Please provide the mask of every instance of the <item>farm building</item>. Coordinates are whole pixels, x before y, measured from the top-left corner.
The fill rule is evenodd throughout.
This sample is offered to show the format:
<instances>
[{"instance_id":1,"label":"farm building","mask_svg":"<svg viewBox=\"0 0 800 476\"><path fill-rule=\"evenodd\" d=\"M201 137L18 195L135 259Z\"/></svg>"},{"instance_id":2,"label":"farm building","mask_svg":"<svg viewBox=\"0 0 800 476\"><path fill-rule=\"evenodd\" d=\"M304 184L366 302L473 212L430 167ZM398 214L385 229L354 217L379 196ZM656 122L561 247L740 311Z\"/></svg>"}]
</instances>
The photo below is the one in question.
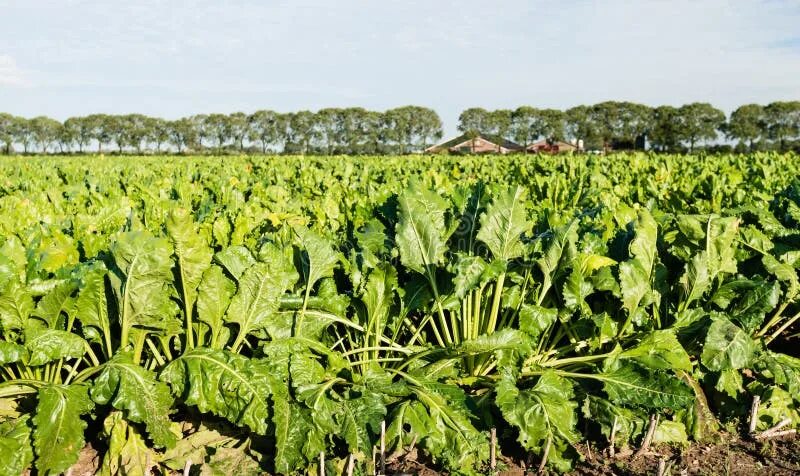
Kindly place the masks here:
<instances>
[{"instance_id":1,"label":"farm building","mask_svg":"<svg viewBox=\"0 0 800 476\"><path fill-rule=\"evenodd\" d=\"M551 153L574 152L578 151L579 149L577 145L562 141L550 141L543 139L529 145L527 148L527 152L538 153Z\"/></svg>"},{"instance_id":2,"label":"farm building","mask_svg":"<svg viewBox=\"0 0 800 476\"><path fill-rule=\"evenodd\" d=\"M466 134L462 135L425 149L424 153L439 153L443 152L458 153L498 153L505 154L511 152L520 152L523 148L517 144L503 138L489 135L479 135L473 138Z\"/></svg>"}]
</instances>

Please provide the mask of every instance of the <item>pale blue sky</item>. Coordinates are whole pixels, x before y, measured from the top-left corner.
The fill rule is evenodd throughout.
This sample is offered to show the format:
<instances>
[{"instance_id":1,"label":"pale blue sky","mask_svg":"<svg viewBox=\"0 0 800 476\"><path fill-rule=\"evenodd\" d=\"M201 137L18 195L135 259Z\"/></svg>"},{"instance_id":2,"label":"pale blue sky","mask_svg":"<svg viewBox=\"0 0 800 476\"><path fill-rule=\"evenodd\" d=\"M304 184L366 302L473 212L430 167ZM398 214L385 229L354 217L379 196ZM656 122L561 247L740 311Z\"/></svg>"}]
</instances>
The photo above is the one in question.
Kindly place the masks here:
<instances>
[{"instance_id":1,"label":"pale blue sky","mask_svg":"<svg viewBox=\"0 0 800 476\"><path fill-rule=\"evenodd\" d=\"M26 116L45 114L59 119L96 112L115 113L137 112L171 118L203 112L249 112L263 108L288 111L336 106L360 106L380 110L398 105L417 104L435 108L443 118L448 134L455 130L457 114L466 107L511 108L524 104L559 108L611 99L637 101L653 105L706 100L727 111L744 103L800 98L800 1L667 0L661 1L509 1L362 0L230 1L0 0L0 110Z\"/></svg>"}]
</instances>

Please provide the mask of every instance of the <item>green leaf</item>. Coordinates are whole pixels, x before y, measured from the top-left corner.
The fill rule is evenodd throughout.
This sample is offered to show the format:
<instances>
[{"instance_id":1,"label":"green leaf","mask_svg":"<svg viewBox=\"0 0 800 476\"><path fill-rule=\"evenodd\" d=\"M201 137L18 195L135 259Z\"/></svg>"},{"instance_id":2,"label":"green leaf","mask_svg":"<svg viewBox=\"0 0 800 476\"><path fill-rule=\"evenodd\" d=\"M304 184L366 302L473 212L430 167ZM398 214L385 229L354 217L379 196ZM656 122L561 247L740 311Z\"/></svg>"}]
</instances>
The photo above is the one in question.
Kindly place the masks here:
<instances>
[{"instance_id":1,"label":"green leaf","mask_svg":"<svg viewBox=\"0 0 800 476\"><path fill-rule=\"evenodd\" d=\"M213 450L213 454L209 456L207 464L204 464L200 472L200 476L228 476L234 474L238 476L255 476L264 474L257 460L246 452L244 448L236 448L220 447Z\"/></svg>"},{"instance_id":2,"label":"green leaf","mask_svg":"<svg viewBox=\"0 0 800 476\"><path fill-rule=\"evenodd\" d=\"M662 371L649 372L635 364L626 363L613 370L598 374L595 378L603 382L603 388L611 401L618 404L655 409L669 408L674 409L686 407L692 403L694 396L691 389L672 374Z\"/></svg>"},{"instance_id":3,"label":"green leaf","mask_svg":"<svg viewBox=\"0 0 800 476\"><path fill-rule=\"evenodd\" d=\"M273 396L276 451L274 462L275 472L282 474L290 474L299 468L304 467L310 458L316 458L320 452L325 450L324 434L317 430L311 421L308 409L304 409L290 400L287 390L282 386Z\"/></svg>"},{"instance_id":4,"label":"green leaf","mask_svg":"<svg viewBox=\"0 0 800 476\"><path fill-rule=\"evenodd\" d=\"M489 204L486 211L480 218L481 227L477 235L478 239L487 245L495 259L506 261L522 256L525 249L521 239L522 234L529 228L524 205L524 188L517 186L514 190L510 189L500 195Z\"/></svg>"},{"instance_id":5,"label":"green leaf","mask_svg":"<svg viewBox=\"0 0 800 476\"><path fill-rule=\"evenodd\" d=\"M13 420L8 420L0 423L0 452L3 456L0 460L0 476L18 476L24 473L29 467L33 460L33 452L31 442L31 430L29 426L29 416L25 415L21 417Z\"/></svg>"},{"instance_id":6,"label":"green leaf","mask_svg":"<svg viewBox=\"0 0 800 476\"><path fill-rule=\"evenodd\" d=\"M0 330L7 332L14 330L19 330L23 328L34 308L33 299L29 291L21 284L16 280L11 280L6 285L4 289L0 289Z\"/></svg>"},{"instance_id":7,"label":"green leaf","mask_svg":"<svg viewBox=\"0 0 800 476\"><path fill-rule=\"evenodd\" d=\"M82 323L82 330L85 338L94 342L103 342L105 338L110 346L111 334L105 286L105 276L107 271L103 265L91 269L80 278L78 295L75 301L75 317ZM105 350L110 352L111 348Z\"/></svg>"},{"instance_id":8,"label":"green leaf","mask_svg":"<svg viewBox=\"0 0 800 476\"><path fill-rule=\"evenodd\" d=\"M336 418L341 430L341 435L348 446L349 452L366 456L370 454L374 441L374 435L380 433L380 423L385 418L387 411L383 401L383 396L372 392L368 392L357 398L352 398L344 400L337 412Z\"/></svg>"},{"instance_id":9,"label":"green leaf","mask_svg":"<svg viewBox=\"0 0 800 476\"><path fill-rule=\"evenodd\" d=\"M72 295L76 288L76 283L70 280L59 284L53 289L40 299L32 315L40 318L46 323L49 328L57 328L64 329L63 320L59 326L62 312L69 314L73 307L74 298Z\"/></svg>"},{"instance_id":10,"label":"green leaf","mask_svg":"<svg viewBox=\"0 0 800 476\"><path fill-rule=\"evenodd\" d=\"M36 467L40 474L46 475L62 473L77 461L79 453L84 445L84 431L87 425L80 417L92 410L93 405L87 394L87 386L74 384L69 386L63 385L49 385L41 387L38 393L38 402L35 415L32 420L34 428L33 435L33 443L37 458Z\"/></svg>"},{"instance_id":11,"label":"green leaf","mask_svg":"<svg viewBox=\"0 0 800 476\"><path fill-rule=\"evenodd\" d=\"M634 227L635 235L629 246L629 252L632 258L619 264L619 275L623 306L628 312L628 316L635 316L641 305L646 302L646 298L651 290L651 280L657 254L656 248L657 242L657 225L650 213L645 209L641 209Z\"/></svg>"},{"instance_id":12,"label":"green leaf","mask_svg":"<svg viewBox=\"0 0 800 476\"><path fill-rule=\"evenodd\" d=\"M240 336L244 336L256 330L265 329L269 320L278 309L280 304L280 296L290 289L299 277L294 267L282 260L273 259L269 262L258 262L246 270L240 279L238 292L232 299L226 315L226 322L238 324Z\"/></svg>"},{"instance_id":13,"label":"green leaf","mask_svg":"<svg viewBox=\"0 0 800 476\"><path fill-rule=\"evenodd\" d=\"M548 328L555 323L558 317L558 310L554 308L548 308L526 304L523 304L520 309L519 318L519 329L535 338L542 334Z\"/></svg>"},{"instance_id":14,"label":"green leaf","mask_svg":"<svg viewBox=\"0 0 800 476\"><path fill-rule=\"evenodd\" d=\"M731 398L737 398L739 394L743 391L743 380L740 370L727 368L721 371L718 379L715 385L715 389L726 394Z\"/></svg>"},{"instance_id":15,"label":"green leaf","mask_svg":"<svg viewBox=\"0 0 800 476\"><path fill-rule=\"evenodd\" d=\"M518 389L510 375L505 375L496 388L496 403L506 421L519 430L518 442L527 450L541 456L549 445L548 463L561 472L568 471L572 465L571 444L577 442L580 437L575 428L577 422L576 407L572 385L568 380L549 371L541 375L533 387L525 390Z\"/></svg>"},{"instance_id":16,"label":"green leaf","mask_svg":"<svg viewBox=\"0 0 800 476\"><path fill-rule=\"evenodd\" d=\"M166 222L166 229L174 248L174 252L178 262L178 272L179 280L177 284L180 290L185 312L191 313L198 294L197 290L205 271L209 268L213 253L203 235L199 233L189 210L182 208L174 208L170 212Z\"/></svg>"},{"instance_id":17,"label":"green leaf","mask_svg":"<svg viewBox=\"0 0 800 476\"><path fill-rule=\"evenodd\" d=\"M236 441L232 437L226 436L215 430L202 426L192 433L178 440L176 446L166 451L160 457L160 462L169 468L176 471L181 470L185 467L187 461L192 461L194 465L205 460L209 451L215 451L215 447L230 441ZM216 452L220 449L216 447Z\"/></svg>"},{"instance_id":18,"label":"green leaf","mask_svg":"<svg viewBox=\"0 0 800 476\"><path fill-rule=\"evenodd\" d=\"M256 263L256 261L251 252L243 246L230 246L215 254L213 259L225 268L235 280L239 281L246 270Z\"/></svg>"},{"instance_id":19,"label":"green leaf","mask_svg":"<svg viewBox=\"0 0 800 476\"><path fill-rule=\"evenodd\" d=\"M264 435L267 430L267 421L270 414L269 398L278 384L264 363L224 350L216 350L200 347L192 350L179 357L165 367L161 373L160 378L170 384L172 390L186 405L197 406L201 412L209 412L226 419L239 426L247 426L255 433Z\"/></svg>"},{"instance_id":20,"label":"green leaf","mask_svg":"<svg viewBox=\"0 0 800 476\"><path fill-rule=\"evenodd\" d=\"M28 358L28 354L26 348L16 343L5 341L0 341L0 365L4 365L17 362L22 361Z\"/></svg>"},{"instance_id":21,"label":"green leaf","mask_svg":"<svg viewBox=\"0 0 800 476\"><path fill-rule=\"evenodd\" d=\"M730 309L729 313L733 320L737 321L747 333L751 333L760 328L765 318L766 314L774 309L778 304L781 292L780 285L776 282L764 282L751 289Z\"/></svg>"},{"instance_id":22,"label":"green leaf","mask_svg":"<svg viewBox=\"0 0 800 476\"><path fill-rule=\"evenodd\" d=\"M162 382L157 381L155 373L147 370L134 363L130 351L116 355L103 366L103 370L94 380L90 393L93 400L100 405L111 404L114 408L124 411L125 418L130 421L145 424L149 435L157 446L170 448L176 444L176 438L169 428L171 423L169 417L173 403L169 387Z\"/></svg>"},{"instance_id":23,"label":"green leaf","mask_svg":"<svg viewBox=\"0 0 800 476\"><path fill-rule=\"evenodd\" d=\"M222 348L227 343L221 339L224 329L224 317L236 289L235 284L226 277L222 269L218 266L212 266L205 271L198 290L197 307L198 320L208 325L211 331L211 340L210 347L215 348Z\"/></svg>"},{"instance_id":24,"label":"green leaf","mask_svg":"<svg viewBox=\"0 0 800 476\"><path fill-rule=\"evenodd\" d=\"M678 443L684 445L688 445L689 443L685 425L678 421L662 420L657 426L653 436L652 442L655 443L671 444Z\"/></svg>"},{"instance_id":25,"label":"green leaf","mask_svg":"<svg viewBox=\"0 0 800 476\"><path fill-rule=\"evenodd\" d=\"M391 307L392 307L398 283L397 273L393 267L387 263L379 263L369 274L366 283L362 300L366 309L367 316L368 328L371 328L376 340L375 345L381 345L378 337L384 335L384 328L387 324Z\"/></svg>"},{"instance_id":26,"label":"green leaf","mask_svg":"<svg viewBox=\"0 0 800 476\"><path fill-rule=\"evenodd\" d=\"M332 276L334 268L338 261L338 254L334 251L330 242L305 227L298 226L294 226L293 229L298 245L302 250L302 257L301 255L303 277L307 287L311 289L320 278Z\"/></svg>"},{"instance_id":27,"label":"green leaf","mask_svg":"<svg viewBox=\"0 0 800 476\"><path fill-rule=\"evenodd\" d=\"M79 336L65 331L33 326L28 326L25 330L25 347L29 353L28 365L35 366L40 366L52 361L64 358L78 358L84 355L86 347L86 341Z\"/></svg>"},{"instance_id":28,"label":"green leaf","mask_svg":"<svg viewBox=\"0 0 800 476\"><path fill-rule=\"evenodd\" d=\"M138 431L125 420L120 412L112 411L103 423L108 443L108 449L104 455L99 474L105 476L125 475L130 476L149 476L153 467L158 460L158 455L150 449Z\"/></svg>"},{"instance_id":29,"label":"green leaf","mask_svg":"<svg viewBox=\"0 0 800 476\"><path fill-rule=\"evenodd\" d=\"M701 361L706 368L713 371L721 371L727 369L740 369L749 365L756 349L756 343L740 328L724 317L718 315L714 317L707 334L701 357Z\"/></svg>"},{"instance_id":30,"label":"green leaf","mask_svg":"<svg viewBox=\"0 0 800 476\"><path fill-rule=\"evenodd\" d=\"M447 205L445 201L433 192L419 188L418 184L412 183L408 190L399 196L399 220L397 224L396 235L397 246L399 250L402 264L406 267L424 275L429 269L441 263L444 259L444 254L447 248L444 233L445 227L445 213Z\"/></svg>"},{"instance_id":31,"label":"green leaf","mask_svg":"<svg viewBox=\"0 0 800 476\"><path fill-rule=\"evenodd\" d=\"M619 357L625 359L632 359L652 369L673 370L682 370L691 371L692 367L688 354L678 340L672 330L659 330L647 334L636 346L621 353Z\"/></svg>"},{"instance_id":32,"label":"green leaf","mask_svg":"<svg viewBox=\"0 0 800 476\"><path fill-rule=\"evenodd\" d=\"M180 321L176 318L178 311L177 305L171 298L173 290L172 259L172 248L167 240L153 237L149 232L134 231L121 234L111 246L112 255L121 274L110 273L111 280L115 285L120 311L123 336L127 336L129 342L120 342L123 347L130 342L130 329L134 327L152 330L158 330L176 333L181 327Z\"/></svg>"}]
</instances>

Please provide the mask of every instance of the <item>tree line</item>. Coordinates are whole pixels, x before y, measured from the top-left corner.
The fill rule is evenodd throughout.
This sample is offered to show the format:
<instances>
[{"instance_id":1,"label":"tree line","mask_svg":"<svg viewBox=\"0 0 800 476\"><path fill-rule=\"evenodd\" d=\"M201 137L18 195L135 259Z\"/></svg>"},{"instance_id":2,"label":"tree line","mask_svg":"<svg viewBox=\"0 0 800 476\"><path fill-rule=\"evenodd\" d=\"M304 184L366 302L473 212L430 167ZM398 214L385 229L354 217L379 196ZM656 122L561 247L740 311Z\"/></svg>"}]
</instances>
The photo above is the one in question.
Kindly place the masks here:
<instances>
[{"instance_id":1,"label":"tree line","mask_svg":"<svg viewBox=\"0 0 800 476\"><path fill-rule=\"evenodd\" d=\"M378 154L403 154L424 150L442 137L442 121L433 109L416 106L404 106L380 112L357 108L333 108L285 113L262 109L253 113L202 114L171 121L139 114L116 115L96 114L59 121L43 116L27 119L0 112L0 144L4 153L134 152L221 153ZM581 105L565 110L523 107L490 111L480 108L469 108L459 115L458 130L472 137L482 134L510 140L524 147L538 140L556 141L561 140L582 141L586 149L634 149L646 147L663 152L694 151L696 147L722 138L738 142L735 147L739 151L800 149L800 101L773 102L767 105L749 104L739 107L728 116L708 103L652 107L631 102L607 101L593 105Z\"/></svg>"},{"instance_id":2,"label":"tree line","mask_svg":"<svg viewBox=\"0 0 800 476\"><path fill-rule=\"evenodd\" d=\"M720 110L707 103L692 103L677 107L665 105L655 108L632 102L608 101L589 106L580 105L564 111L555 109L541 109L525 106L512 110L498 110L490 111L480 108L471 108L461 112L458 130L473 137L480 133L511 140L524 147L538 140L582 140L586 149L631 149L644 148L646 143L651 149L664 152L694 151L698 144L723 138L738 142L736 149L740 151L767 150L772 149L784 151L791 149L800 150L800 101L774 102L767 105L749 104L739 107L728 117Z\"/></svg>"},{"instance_id":3,"label":"tree line","mask_svg":"<svg viewBox=\"0 0 800 476\"><path fill-rule=\"evenodd\" d=\"M269 110L260 110L250 114L239 112L228 114L201 114L174 120L167 120L138 114L116 115L98 114L70 118L62 122L43 116L27 119L0 112L0 141L6 154L14 151L46 153L87 152L93 150L99 153L108 152L175 152L180 153L219 152L259 153L278 152L308 154L404 154L425 148L442 137L442 123L437 113L429 108L414 106L404 106L380 112L357 108L326 108L315 112L307 111L280 113Z\"/></svg>"}]
</instances>

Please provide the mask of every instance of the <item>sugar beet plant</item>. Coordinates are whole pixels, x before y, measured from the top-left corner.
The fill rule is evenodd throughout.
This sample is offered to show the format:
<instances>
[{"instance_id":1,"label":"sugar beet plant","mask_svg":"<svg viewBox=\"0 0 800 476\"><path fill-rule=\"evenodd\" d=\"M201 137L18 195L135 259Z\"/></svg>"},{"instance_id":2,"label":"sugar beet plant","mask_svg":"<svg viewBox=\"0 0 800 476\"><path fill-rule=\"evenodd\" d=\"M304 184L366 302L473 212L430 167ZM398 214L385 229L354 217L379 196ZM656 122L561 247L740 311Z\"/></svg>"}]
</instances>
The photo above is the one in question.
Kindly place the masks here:
<instances>
[{"instance_id":1,"label":"sugar beet plant","mask_svg":"<svg viewBox=\"0 0 800 476\"><path fill-rule=\"evenodd\" d=\"M102 474L148 474L180 470L188 460L207 473L293 473L317 468L321 452L331 472L352 461L358 472L368 472L384 421L390 459L415 445L434 465L454 473L475 474L487 470L490 428L498 428L499 451L512 455L531 454L554 471L568 471L580 457L576 444L588 439L599 445L637 445L655 414L654 441L677 444L716 437L719 422L744 418L753 395L761 398L757 427L764 430L787 418L799 422L800 363L787 345L798 330L800 188L793 184L768 202L743 204L724 213L682 214L618 200L611 207L592 202L594 191L580 178L559 190L477 184L440 193L413 181L404 191L335 233L282 219L269 226L252 226L239 238L204 206L184 207L179 193L142 213L107 213L108 245L85 228L41 224L4 237L0 245L0 433L0 474L17 475L32 467L42 475L66 472L87 443L100 453ZM87 237L75 246L70 234Z\"/></svg>"}]
</instances>

